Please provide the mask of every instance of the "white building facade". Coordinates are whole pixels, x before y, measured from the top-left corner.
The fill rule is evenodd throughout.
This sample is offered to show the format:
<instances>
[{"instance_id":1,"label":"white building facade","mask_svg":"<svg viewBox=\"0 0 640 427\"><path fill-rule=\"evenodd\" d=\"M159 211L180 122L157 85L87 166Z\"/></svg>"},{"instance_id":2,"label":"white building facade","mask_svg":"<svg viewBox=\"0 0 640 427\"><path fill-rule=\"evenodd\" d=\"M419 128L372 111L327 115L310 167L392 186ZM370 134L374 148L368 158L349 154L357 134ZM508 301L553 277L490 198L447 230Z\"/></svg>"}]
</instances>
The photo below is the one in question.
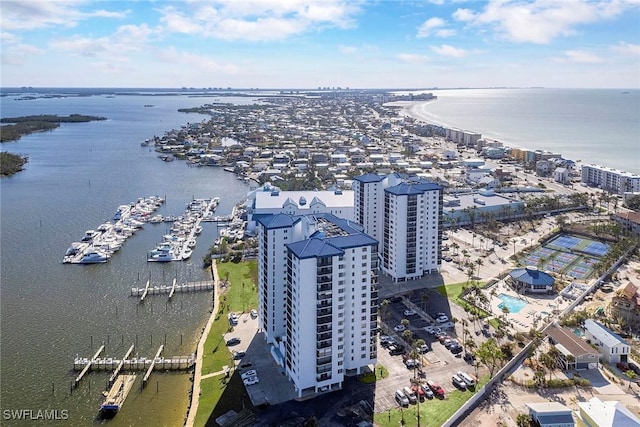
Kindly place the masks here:
<instances>
[{"instance_id":1,"label":"white building facade","mask_svg":"<svg viewBox=\"0 0 640 427\"><path fill-rule=\"evenodd\" d=\"M292 381L299 397L311 396L321 391L340 389L346 375L356 375L375 365L377 358L376 332L378 307L377 286L378 241L363 232L363 228L356 223L328 214L297 216L278 214L271 217L263 217L258 220L259 252L259 325L272 349L271 353Z\"/></svg>"},{"instance_id":2,"label":"white building facade","mask_svg":"<svg viewBox=\"0 0 640 427\"><path fill-rule=\"evenodd\" d=\"M367 174L354 179L355 213L355 221L363 224L365 232L380 241L380 268L383 273L392 277L394 281L399 282L420 278L427 274L438 273L441 263L442 221L442 187L417 177L394 174L385 177L372 174Z\"/></svg>"},{"instance_id":3,"label":"white building facade","mask_svg":"<svg viewBox=\"0 0 640 427\"><path fill-rule=\"evenodd\" d=\"M584 183L601 188L618 194L622 194L626 192L636 192L640 191L640 175L592 164L593 165L582 165L581 178Z\"/></svg>"}]
</instances>

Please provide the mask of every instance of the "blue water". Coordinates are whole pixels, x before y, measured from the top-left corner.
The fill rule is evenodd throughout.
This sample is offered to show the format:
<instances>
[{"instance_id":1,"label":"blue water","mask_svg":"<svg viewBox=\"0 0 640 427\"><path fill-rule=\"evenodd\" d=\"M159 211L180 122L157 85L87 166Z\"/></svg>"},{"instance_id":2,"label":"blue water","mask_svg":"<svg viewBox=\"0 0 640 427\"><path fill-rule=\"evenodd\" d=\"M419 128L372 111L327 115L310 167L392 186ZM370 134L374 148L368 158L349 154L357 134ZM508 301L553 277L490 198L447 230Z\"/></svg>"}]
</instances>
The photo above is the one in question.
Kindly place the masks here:
<instances>
[{"instance_id":1,"label":"blue water","mask_svg":"<svg viewBox=\"0 0 640 427\"><path fill-rule=\"evenodd\" d=\"M506 306L509 310L509 313L515 314L521 311L528 303L521 299L505 294L498 294L498 298L503 301L498 307L501 309Z\"/></svg>"},{"instance_id":2,"label":"blue water","mask_svg":"<svg viewBox=\"0 0 640 427\"><path fill-rule=\"evenodd\" d=\"M640 174L640 158L638 151L640 140L640 90L590 89L471 89L467 90L441 90L431 91L439 98L435 101L418 105L412 110L421 120L481 133L485 137L501 141L507 145L533 149L543 149L562 154L566 158L586 164L595 163Z\"/></svg>"},{"instance_id":3,"label":"blue water","mask_svg":"<svg viewBox=\"0 0 640 427\"><path fill-rule=\"evenodd\" d=\"M0 362L2 379L0 409L55 409L68 411L69 419L60 425L91 426L97 413L108 374L90 374L71 395L69 386L74 377L70 369L75 355L90 357L104 341L107 345L105 356L121 357L131 344L137 342L136 352L142 357L152 357L160 344L166 343L165 356L187 355L193 352L211 305L211 293L178 294L170 304L164 296L155 296L143 305L129 295L130 289L150 277L157 283L169 283L175 275L182 281L211 279L209 273L201 268L202 258L218 236L214 223L206 223L189 262L164 264L146 262L146 253L160 241L167 228L167 224L148 224L127 241L107 264L86 266L61 264L62 257L70 243L81 238L85 232L112 218L117 207L149 195L166 196L167 202L157 213L180 215L192 197L221 197L218 213L225 216L248 191L246 184L219 168L191 168L181 161L163 163L149 147L140 147L141 141L188 123L204 120L205 115L178 113L177 108L198 106L214 100L210 98L122 96L112 98L93 96L17 101L10 97L0 97L1 114L6 117L34 114L83 114L105 116L107 121L62 125L54 131L29 135L16 142L2 144L2 150L29 155L25 171L0 180L1 214L1 342ZM189 374L153 373L150 386L139 392L139 379L121 411L110 425L149 425L149 420L164 420L154 425L181 425L186 414L190 386ZM3 419L0 424L9 426L34 424ZM144 104L155 104L154 108L144 108Z\"/></svg>"},{"instance_id":4,"label":"blue water","mask_svg":"<svg viewBox=\"0 0 640 427\"><path fill-rule=\"evenodd\" d=\"M573 329L574 334L580 337L584 337L585 335L584 331L583 330L579 328L574 328L576 329Z\"/></svg>"}]
</instances>

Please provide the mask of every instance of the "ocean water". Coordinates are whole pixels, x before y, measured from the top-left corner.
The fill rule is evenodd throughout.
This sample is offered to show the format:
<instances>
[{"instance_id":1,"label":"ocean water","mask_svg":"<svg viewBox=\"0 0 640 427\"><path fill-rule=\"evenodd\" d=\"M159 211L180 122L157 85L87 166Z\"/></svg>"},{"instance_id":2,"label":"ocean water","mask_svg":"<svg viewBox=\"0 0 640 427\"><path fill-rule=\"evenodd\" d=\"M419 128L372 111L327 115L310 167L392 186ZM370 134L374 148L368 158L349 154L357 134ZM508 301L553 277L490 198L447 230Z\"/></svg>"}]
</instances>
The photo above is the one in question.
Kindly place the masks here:
<instances>
[{"instance_id":1,"label":"ocean water","mask_svg":"<svg viewBox=\"0 0 640 427\"><path fill-rule=\"evenodd\" d=\"M586 89L462 89L429 91L439 98L435 101L418 104L413 109L413 115L425 121L479 133L484 137L500 141L510 146L534 149L542 149L560 153L565 158L588 164L592 163L640 174L640 90Z\"/></svg>"},{"instance_id":2,"label":"ocean water","mask_svg":"<svg viewBox=\"0 0 640 427\"><path fill-rule=\"evenodd\" d=\"M215 99L180 96L151 97L139 96L95 96L16 101L11 97L0 98L2 117L36 114L85 114L108 117L107 121L62 125L54 131L29 135L16 142L2 144L2 150L29 155L25 171L0 180L1 215L0 240L1 250L0 271L1 385L0 406L1 411L18 409L67 411L69 418L62 423L37 421L38 425L58 425L85 426L94 423L109 374L91 373L72 393L70 385L76 374L72 370L74 356L91 357L102 342L106 344L105 356L121 357L132 343L138 343L135 352L141 357L152 357L160 344L166 344L164 356L192 354L211 307L211 293L176 294L170 303L165 296L152 296L142 305L130 295L130 287L143 286L149 277L156 283L170 283L174 276L181 282L210 279L210 274L201 268L202 258L218 235L215 223L206 223L191 259L183 263L147 263L145 254L155 247L167 230L167 224L148 224L129 239L107 264L85 266L62 264L62 258L69 244L82 238L85 232L112 218L119 205L133 202L142 196L159 195L168 199L157 213L180 215L191 198L221 197L218 213L227 215L248 191L248 186L220 168L189 168L184 161L162 162L150 148L139 146L142 141L184 124L204 120L206 116L176 112L178 108L198 106ZM148 387L141 391L139 377L123 408L109 425L181 425L186 415L191 384L188 373L153 373ZM1 426L34 425L34 421L6 420L2 411Z\"/></svg>"}]
</instances>

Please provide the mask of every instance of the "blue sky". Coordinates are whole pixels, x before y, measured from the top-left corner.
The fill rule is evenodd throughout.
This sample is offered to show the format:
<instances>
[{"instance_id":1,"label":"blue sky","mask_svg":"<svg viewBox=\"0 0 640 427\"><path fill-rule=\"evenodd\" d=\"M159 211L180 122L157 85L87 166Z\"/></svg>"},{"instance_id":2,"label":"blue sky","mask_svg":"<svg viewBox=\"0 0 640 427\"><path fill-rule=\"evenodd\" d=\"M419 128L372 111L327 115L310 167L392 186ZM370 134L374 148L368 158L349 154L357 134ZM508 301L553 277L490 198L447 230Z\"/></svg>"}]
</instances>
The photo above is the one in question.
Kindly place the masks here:
<instances>
[{"instance_id":1,"label":"blue sky","mask_svg":"<svg viewBox=\"0 0 640 427\"><path fill-rule=\"evenodd\" d=\"M0 5L1 27L1 86L104 87L185 87L284 88L348 87L355 88L516 87L640 88L640 0L504 0L474 1L454 0L392 1L323 0L317 1L286 0L164 1L1 0Z\"/></svg>"}]
</instances>

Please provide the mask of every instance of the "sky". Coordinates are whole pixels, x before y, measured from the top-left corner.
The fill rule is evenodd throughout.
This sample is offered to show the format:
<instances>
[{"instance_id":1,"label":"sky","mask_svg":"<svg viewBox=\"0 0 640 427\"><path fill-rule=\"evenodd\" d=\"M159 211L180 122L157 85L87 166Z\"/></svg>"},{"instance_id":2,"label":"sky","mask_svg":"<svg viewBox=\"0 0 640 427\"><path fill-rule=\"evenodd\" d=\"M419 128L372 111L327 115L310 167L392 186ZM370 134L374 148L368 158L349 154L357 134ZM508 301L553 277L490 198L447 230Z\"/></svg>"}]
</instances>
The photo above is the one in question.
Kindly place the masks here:
<instances>
[{"instance_id":1,"label":"sky","mask_svg":"<svg viewBox=\"0 0 640 427\"><path fill-rule=\"evenodd\" d=\"M1 87L133 87L137 88L218 87L274 89L295 88L440 88L481 87L627 88L640 88L640 0L421 0L251 0L165 1L1 0L0 5L1 62L0 79Z\"/></svg>"}]
</instances>

